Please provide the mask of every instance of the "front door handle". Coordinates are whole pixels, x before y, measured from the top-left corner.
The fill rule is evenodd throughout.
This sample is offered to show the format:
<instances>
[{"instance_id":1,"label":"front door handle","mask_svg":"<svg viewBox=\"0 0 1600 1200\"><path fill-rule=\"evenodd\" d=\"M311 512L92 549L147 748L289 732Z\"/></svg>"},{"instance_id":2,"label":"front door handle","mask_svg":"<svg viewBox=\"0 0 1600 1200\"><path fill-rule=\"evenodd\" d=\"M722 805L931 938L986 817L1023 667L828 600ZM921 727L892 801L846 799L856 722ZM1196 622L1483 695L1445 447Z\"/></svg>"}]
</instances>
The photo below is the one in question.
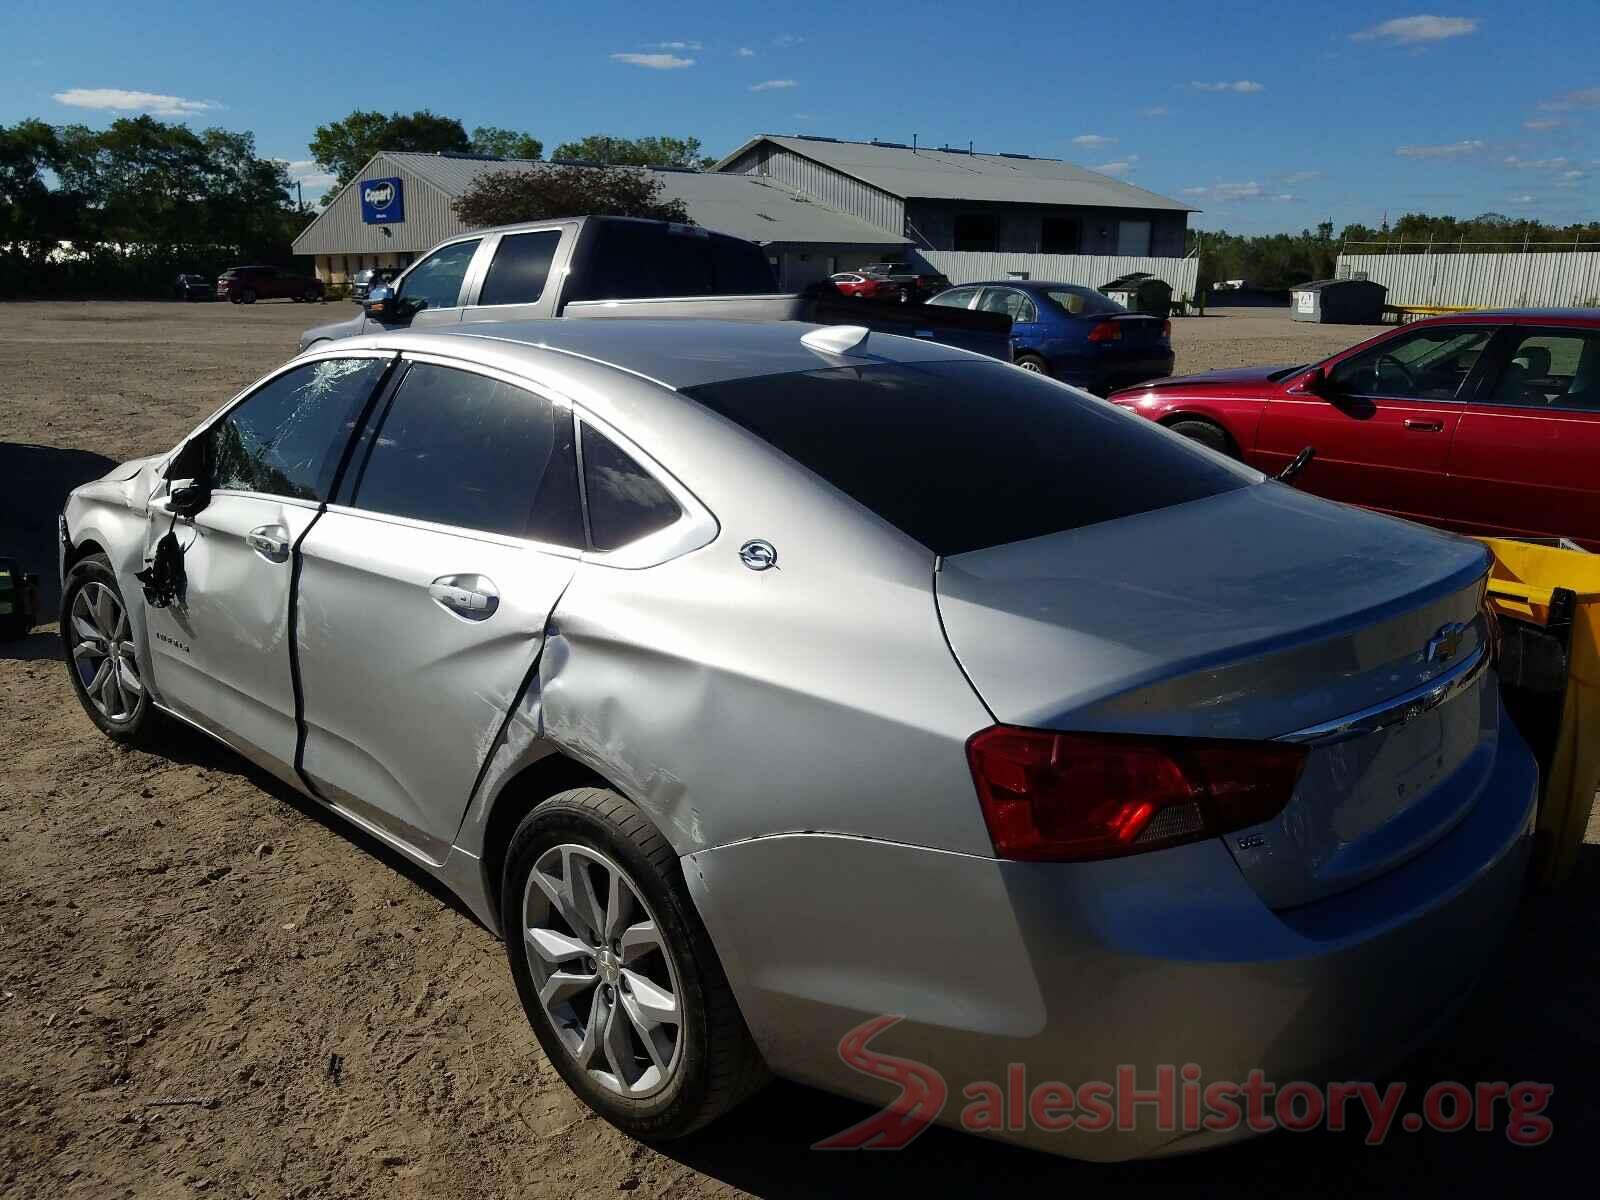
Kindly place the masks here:
<instances>
[{"instance_id":1,"label":"front door handle","mask_svg":"<svg viewBox=\"0 0 1600 1200\"><path fill-rule=\"evenodd\" d=\"M498 592L491 579L478 574L460 574L441 577L428 584L428 593L433 600L452 613L467 620L482 621L492 616L498 609Z\"/></svg>"},{"instance_id":2,"label":"front door handle","mask_svg":"<svg viewBox=\"0 0 1600 1200\"><path fill-rule=\"evenodd\" d=\"M246 543L261 556L269 561L280 563L288 560L290 547L288 530L281 524L270 524L253 528L246 536Z\"/></svg>"},{"instance_id":3,"label":"front door handle","mask_svg":"<svg viewBox=\"0 0 1600 1200\"><path fill-rule=\"evenodd\" d=\"M1403 426L1409 430L1425 432L1438 432L1443 431L1443 421L1430 421L1414 419L1406 419Z\"/></svg>"}]
</instances>

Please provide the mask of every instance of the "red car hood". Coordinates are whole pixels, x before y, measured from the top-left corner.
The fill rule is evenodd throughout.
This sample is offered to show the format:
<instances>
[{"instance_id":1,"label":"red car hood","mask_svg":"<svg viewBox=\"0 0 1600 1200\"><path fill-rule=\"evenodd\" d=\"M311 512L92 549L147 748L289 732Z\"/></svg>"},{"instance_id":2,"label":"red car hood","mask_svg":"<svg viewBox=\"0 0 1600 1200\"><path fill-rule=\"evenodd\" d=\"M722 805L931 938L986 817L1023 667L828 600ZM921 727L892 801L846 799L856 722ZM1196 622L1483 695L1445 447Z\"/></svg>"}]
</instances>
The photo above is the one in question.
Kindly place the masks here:
<instances>
[{"instance_id":1,"label":"red car hood","mask_svg":"<svg viewBox=\"0 0 1600 1200\"><path fill-rule=\"evenodd\" d=\"M1184 376L1175 376L1153 380L1124 390L1128 393L1171 388L1199 388L1209 390L1224 388L1249 392L1269 385L1271 375L1296 369L1296 364L1277 364L1272 365L1219 370Z\"/></svg>"}]
</instances>

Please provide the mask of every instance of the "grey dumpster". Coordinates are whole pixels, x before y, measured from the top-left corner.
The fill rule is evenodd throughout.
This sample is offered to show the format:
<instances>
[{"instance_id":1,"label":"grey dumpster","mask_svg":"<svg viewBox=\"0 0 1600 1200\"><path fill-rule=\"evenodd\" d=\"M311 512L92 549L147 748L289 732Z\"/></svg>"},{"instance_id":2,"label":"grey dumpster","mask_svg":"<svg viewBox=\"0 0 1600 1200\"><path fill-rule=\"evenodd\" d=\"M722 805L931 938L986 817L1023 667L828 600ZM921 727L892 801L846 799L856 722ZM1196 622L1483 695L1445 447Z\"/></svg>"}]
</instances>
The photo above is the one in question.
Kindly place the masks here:
<instances>
[{"instance_id":1,"label":"grey dumpster","mask_svg":"<svg viewBox=\"0 0 1600 1200\"><path fill-rule=\"evenodd\" d=\"M1387 290L1383 285L1366 280L1350 279L1327 279L1308 282L1291 288L1291 314L1294 320L1318 323L1351 324L1375 324L1381 322Z\"/></svg>"},{"instance_id":2,"label":"grey dumpster","mask_svg":"<svg viewBox=\"0 0 1600 1200\"><path fill-rule=\"evenodd\" d=\"M1172 287L1162 279L1146 273L1133 273L1114 280L1097 289L1103 294L1133 312L1153 315L1164 319L1170 315L1172 300Z\"/></svg>"}]
</instances>

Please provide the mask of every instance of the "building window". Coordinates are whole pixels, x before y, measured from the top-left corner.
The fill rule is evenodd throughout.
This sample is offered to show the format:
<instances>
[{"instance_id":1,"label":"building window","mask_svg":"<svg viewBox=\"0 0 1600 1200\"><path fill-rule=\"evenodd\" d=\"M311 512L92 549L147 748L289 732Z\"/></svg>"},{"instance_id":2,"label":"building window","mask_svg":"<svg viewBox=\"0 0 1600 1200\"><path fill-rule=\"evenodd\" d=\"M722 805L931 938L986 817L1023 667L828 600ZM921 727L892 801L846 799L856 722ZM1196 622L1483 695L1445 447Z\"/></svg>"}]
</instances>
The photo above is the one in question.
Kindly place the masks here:
<instances>
[{"instance_id":1,"label":"building window","mask_svg":"<svg viewBox=\"0 0 1600 1200\"><path fill-rule=\"evenodd\" d=\"M1047 217L1042 219L1040 249L1041 253L1054 254L1075 254L1079 252L1081 236L1081 225L1077 218L1055 218Z\"/></svg>"},{"instance_id":2,"label":"building window","mask_svg":"<svg viewBox=\"0 0 1600 1200\"><path fill-rule=\"evenodd\" d=\"M986 214L959 214L953 220L953 241L955 251L996 251L998 238L998 221L994 216Z\"/></svg>"},{"instance_id":3,"label":"building window","mask_svg":"<svg viewBox=\"0 0 1600 1200\"><path fill-rule=\"evenodd\" d=\"M1150 255L1151 237L1151 221L1131 221L1119 221L1117 255L1144 257Z\"/></svg>"}]
</instances>

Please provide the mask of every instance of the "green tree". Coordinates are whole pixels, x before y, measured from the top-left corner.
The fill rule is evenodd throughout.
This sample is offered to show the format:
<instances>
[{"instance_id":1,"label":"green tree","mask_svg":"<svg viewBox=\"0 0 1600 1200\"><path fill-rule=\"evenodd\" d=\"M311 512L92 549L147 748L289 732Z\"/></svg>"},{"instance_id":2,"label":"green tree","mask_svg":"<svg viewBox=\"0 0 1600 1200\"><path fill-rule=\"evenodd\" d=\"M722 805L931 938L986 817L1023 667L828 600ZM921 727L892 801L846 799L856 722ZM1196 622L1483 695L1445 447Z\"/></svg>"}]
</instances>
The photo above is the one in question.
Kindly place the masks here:
<instances>
[{"instance_id":1,"label":"green tree","mask_svg":"<svg viewBox=\"0 0 1600 1200\"><path fill-rule=\"evenodd\" d=\"M631 167L550 165L522 171L499 171L482 176L452 205L458 218L470 227L481 227L575 215L606 215L641 217L689 223L688 211L680 200L663 200L663 183L643 170Z\"/></svg>"},{"instance_id":2,"label":"green tree","mask_svg":"<svg viewBox=\"0 0 1600 1200\"><path fill-rule=\"evenodd\" d=\"M473 130L471 140L472 152L508 159L539 160L542 156L543 142L529 134L492 126L479 126Z\"/></svg>"},{"instance_id":3,"label":"green tree","mask_svg":"<svg viewBox=\"0 0 1600 1200\"><path fill-rule=\"evenodd\" d=\"M407 115L357 110L341 120L317 127L309 147L313 158L322 169L335 175L335 182L326 195L330 199L349 181L372 156L381 150L471 153L473 145L460 121L423 110Z\"/></svg>"},{"instance_id":4,"label":"green tree","mask_svg":"<svg viewBox=\"0 0 1600 1200\"><path fill-rule=\"evenodd\" d=\"M704 169L714 164L717 159L702 154L700 139L656 136L633 139L610 135L592 134L573 142L561 143L552 154L552 160L589 162L613 165L662 166Z\"/></svg>"}]
</instances>

